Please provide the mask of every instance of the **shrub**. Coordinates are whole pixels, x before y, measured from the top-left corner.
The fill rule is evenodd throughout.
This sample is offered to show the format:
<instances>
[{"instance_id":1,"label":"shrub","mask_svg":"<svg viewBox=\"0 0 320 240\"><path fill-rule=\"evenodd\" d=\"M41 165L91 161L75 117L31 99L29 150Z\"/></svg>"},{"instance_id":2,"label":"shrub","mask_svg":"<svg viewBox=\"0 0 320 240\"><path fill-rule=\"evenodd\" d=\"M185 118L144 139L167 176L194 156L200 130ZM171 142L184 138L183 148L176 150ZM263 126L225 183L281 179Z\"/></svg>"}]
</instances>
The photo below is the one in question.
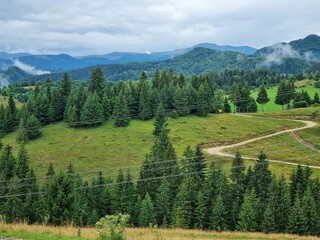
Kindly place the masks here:
<instances>
[{"instance_id":1,"label":"shrub","mask_svg":"<svg viewBox=\"0 0 320 240\"><path fill-rule=\"evenodd\" d=\"M301 101L297 102L294 102L293 107L296 108L304 108L308 107L308 103L305 101Z\"/></svg>"},{"instance_id":2,"label":"shrub","mask_svg":"<svg viewBox=\"0 0 320 240\"><path fill-rule=\"evenodd\" d=\"M125 228L127 223L129 219L129 215L124 215L120 213L119 214L113 215L108 215L105 217L100 219L96 224L96 228L98 229L99 235L99 239L104 240L124 240L125 238L124 233L125 235Z\"/></svg>"}]
</instances>

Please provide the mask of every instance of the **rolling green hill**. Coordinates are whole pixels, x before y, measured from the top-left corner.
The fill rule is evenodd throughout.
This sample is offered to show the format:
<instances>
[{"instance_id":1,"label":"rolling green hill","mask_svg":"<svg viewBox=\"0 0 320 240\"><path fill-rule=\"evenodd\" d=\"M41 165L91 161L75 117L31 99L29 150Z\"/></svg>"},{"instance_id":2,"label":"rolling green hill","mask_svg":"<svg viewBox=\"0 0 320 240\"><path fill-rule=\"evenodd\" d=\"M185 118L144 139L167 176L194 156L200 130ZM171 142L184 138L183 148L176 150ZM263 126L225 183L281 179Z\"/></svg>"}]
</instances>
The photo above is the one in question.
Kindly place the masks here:
<instances>
[{"instance_id":1,"label":"rolling green hill","mask_svg":"<svg viewBox=\"0 0 320 240\"><path fill-rule=\"evenodd\" d=\"M127 128L114 128L112 122L110 121L97 128L87 129L76 129L68 128L66 124L62 122L50 125L43 128L43 137L26 143L26 147L30 155L31 165L35 168L39 175L44 175L51 161L57 169L66 168L69 163L72 163L78 171L98 170L102 169L105 173L109 173L112 169L116 173L115 167L121 167L132 165L132 171L135 172L141 168L136 164L141 164L153 143L154 139L152 134L153 124L152 120L147 121L133 120ZM177 153L181 157L184 150L187 145L195 146L200 143L205 147L235 142L246 139L284 129L291 128L302 125L301 123L289 121L269 119L255 119L245 118L229 114L223 114L219 115L210 115L205 118L194 116L183 117L178 119L169 119L170 135ZM4 144L10 143L17 151L18 145L15 140L17 133L15 132L5 136L2 140Z\"/></svg>"}]
</instances>

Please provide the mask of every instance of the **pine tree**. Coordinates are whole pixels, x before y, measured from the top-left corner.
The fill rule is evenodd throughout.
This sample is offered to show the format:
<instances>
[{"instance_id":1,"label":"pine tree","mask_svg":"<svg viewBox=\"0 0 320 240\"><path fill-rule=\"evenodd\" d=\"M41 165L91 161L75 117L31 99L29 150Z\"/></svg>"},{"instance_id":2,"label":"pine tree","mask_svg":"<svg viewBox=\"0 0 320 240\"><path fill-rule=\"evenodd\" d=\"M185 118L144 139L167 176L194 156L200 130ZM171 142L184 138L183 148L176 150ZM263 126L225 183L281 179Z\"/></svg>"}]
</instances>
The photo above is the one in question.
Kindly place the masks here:
<instances>
[{"instance_id":1,"label":"pine tree","mask_svg":"<svg viewBox=\"0 0 320 240\"><path fill-rule=\"evenodd\" d=\"M306 234L309 235L318 235L320 232L320 223L319 216L317 213L317 208L315 200L312 194L312 191L310 185L305 192L303 197L302 200L302 209L304 217L306 229Z\"/></svg>"},{"instance_id":2,"label":"pine tree","mask_svg":"<svg viewBox=\"0 0 320 240\"><path fill-rule=\"evenodd\" d=\"M262 105L262 112L264 112L264 105L270 101L270 98L269 98L264 84L263 83L260 87L260 88L257 99L256 100L258 103Z\"/></svg>"},{"instance_id":3,"label":"pine tree","mask_svg":"<svg viewBox=\"0 0 320 240\"><path fill-rule=\"evenodd\" d=\"M63 78L60 80L59 85L61 95L63 99L64 104L65 104L68 97L71 92L72 82L71 84L70 75L69 77L68 73L64 73Z\"/></svg>"},{"instance_id":4,"label":"pine tree","mask_svg":"<svg viewBox=\"0 0 320 240\"><path fill-rule=\"evenodd\" d=\"M45 93L47 97L48 98L50 103L51 103L52 99L52 81L49 77L45 82Z\"/></svg>"},{"instance_id":5,"label":"pine tree","mask_svg":"<svg viewBox=\"0 0 320 240\"><path fill-rule=\"evenodd\" d=\"M267 206L263 216L263 221L261 226L261 230L265 233L271 233L276 232L277 226L275 222L275 211L274 207L272 203L269 203Z\"/></svg>"},{"instance_id":6,"label":"pine tree","mask_svg":"<svg viewBox=\"0 0 320 240\"><path fill-rule=\"evenodd\" d=\"M15 171L18 178L21 179L25 179L30 169L29 168L29 157L25 148L24 145L21 145L19 149L17 160L17 163Z\"/></svg>"},{"instance_id":7,"label":"pine tree","mask_svg":"<svg viewBox=\"0 0 320 240\"><path fill-rule=\"evenodd\" d=\"M27 139L30 140L35 139L41 136L42 134L41 128L41 124L39 120L33 115L31 115L27 120L24 127L26 132Z\"/></svg>"},{"instance_id":8,"label":"pine tree","mask_svg":"<svg viewBox=\"0 0 320 240\"><path fill-rule=\"evenodd\" d=\"M159 135L163 129L165 129L167 125L166 120L165 111L161 102L158 107L157 112L155 116L153 124L154 126L153 135L158 136L160 136Z\"/></svg>"},{"instance_id":9,"label":"pine tree","mask_svg":"<svg viewBox=\"0 0 320 240\"><path fill-rule=\"evenodd\" d=\"M285 82L283 81L281 81L278 88L276 96L275 102L277 105L281 105L282 106L282 110L284 109L284 105L289 103L288 97L286 96L288 96L287 91L288 90Z\"/></svg>"},{"instance_id":10,"label":"pine tree","mask_svg":"<svg viewBox=\"0 0 320 240\"><path fill-rule=\"evenodd\" d=\"M73 128L77 126L78 124L79 126L79 117L77 113L77 109L75 105L71 106L70 105L67 111L67 118L68 126Z\"/></svg>"},{"instance_id":11,"label":"pine tree","mask_svg":"<svg viewBox=\"0 0 320 240\"><path fill-rule=\"evenodd\" d=\"M239 216L239 222L238 220L237 230L242 231L244 231L253 232L258 230L257 219L257 206L258 201L255 193L254 190L250 190L252 191L247 191L244 196L244 200L241 209Z\"/></svg>"},{"instance_id":12,"label":"pine tree","mask_svg":"<svg viewBox=\"0 0 320 240\"><path fill-rule=\"evenodd\" d=\"M0 172L3 176L5 181L6 180L9 180L13 178L15 174L15 169L16 161L13 155L12 150L12 148L8 143L2 153L0 160Z\"/></svg>"},{"instance_id":13,"label":"pine tree","mask_svg":"<svg viewBox=\"0 0 320 240\"><path fill-rule=\"evenodd\" d=\"M19 180L15 177L8 185L9 190L8 191L7 195L8 195L5 202L0 208L0 212L5 215L7 223L12 223L18 221L20 218L22 214L22 203L21 199L19 195Z\"/></svg>"},{"instance_id":14,"label":"pine tree","mask_svg":"<svg viewBox=\"0 0 320 240\"><path fill-rule=\"evenodd\" d=\"M207 212L206 197L203 190L201 189L200 189L197 194L195 208L195 218L194 227L198 229L204 229L207 224Z\"/></svg>"},{"instance_id":15,"label":"pine tree","mask_svg":"<svg viewBox=\"0 0 320 240\"><path fill-rule=\"evenodd\" d=\"M235 183L240 184L244 182L245 178L245 165L243 160L241 156L239 151L237 151L232 163L231 175L230 177Z\"/></svg>"},{"instance_id":16,"label":"pine tree","mask_svg":"<svg viewBox=\"0 0 320 240\"><path fill-rule=\"evenodd\" d=\"M96 126L100 124L104 121L103 110L103 108L100 102L99 96L95 93L93 95L91 94L89 95L85 104L84 104L80 119L81 123L81 125L86 126Z\"/></svg>"},{"instance_id":17,"label":"pine tree","mask_svg":"<svg viewBox=\"0 0 320 240\"><path fill-rule=\"evenodd\" d=\"M156 216L154 206L150 197L148 193L147 193L141 203L140 211L138 219L139 227L149 227L149 225L155 225L156 223Z\"/></svg>"},{"instance_id":18,"label":"pine tree","mask_svg":"<svg viewBox=\"0 0 320 240\"><path fill-rule=\"evenodd\" d=\"M36 177L33 169L31 168L26 176L27 181L25 182L27 186L28 185L27 189L27 194L25 198L25 200L22 207L23 207L24 218L26 219L29 224L35 223L40 221L40 214L42 209L41 208L43 207L39 207L40 205L39 195L34 193L40 192L39 191L39 186L38 188Z\"/></svg>"},{"instance_id":19,"label":"pine tree","mask_svg":"<svg viewBox=\"0 0 320 240\"><path fill-rule=\"evenodd\" d=\"M125 127L128 125L129 125L131 117L129 115L129 111L127 103L126 98L123 92L121 92L116 100L115 106L113 112L113 117L115 121L114 124L115 127Z\"/></svg>"},{"instance_id":20,"label":"pine tree","mask_svg":"<svg viewBox=\"0 0 320 240\"><path fill-rule=\"evenodd\" d=\"M103 111L104 119L107 120L109 119L112 113L112 106L111 99L109 97L107 92L106 91L103 95L102 102Z\"/></svg>"},{"instance_id":21,"label":"pine tree","mask_svg":"<svg viewBox=\"0 0 320 240\"><path fill-rule=\"evenodd\" d=\"M226 207L224 203L224 201L221 194L219 194L216 198L213 203L212 210L210 218L210 228L214 230L221 231L227 230L226 229Z\"/></svg>"},{"instance_id":22,"label":"pine tree","mask_svg":"<svg viewBox=\"0 0 320 240\"><path fill-rule=\"evenodd\" d=\"M55 175L54 167L53 166L52 162L50 162L46 175L46 177L50 177Z\"/></svg>"},{"instance_id":23,"label":"pine tree","mask_svg":"<svg viewBox=\"0 0 320 240\"><path fill-rule=\"evenodd\" d=\"M198 112L199 115L205 117L207 116L210 110L210 104L209 87L207 83L205 84L201 84L201 85L198 92L197 108Z\"/></svg>"},{"instance_id":24,"label":"pine tree","mask_svg":"<svg viewBox=\"0 0 320 240\"><path fill-rule=\"evenodd\" d=\"M177 87L174 96L174 100L173 104L176 110L179 114L180 116L184 116L189 114L190 112L190 107L188 102L188 98L187 91L185 87L182 87L182 89L179 87Z\"/></svg>"},{"instance_id":25,"label":"pine tree","mask_svg":"<svg viewBox=\"0 0 320 240\"><path fill-rule=\"evenodd\" d=\"M62 120L64 116L65 106L67 99L62 95L61 86L60 89L56 88L53 89L52 94L52 104L54 120L57 121ZM29 99L28 104L30 104L31 103ZM28 107L29 109L31 108L29 107Z\"/></svg>"},{"instance_id":26,"label":"pine tree","mask_svg":"<svg viewBox=\"0 0 320 240\"><path fill-rule=\"evenodd\" d=\"M261 151L259 155L258 154L258 159L255 164L254 169L253 180L254 178L254 187L256 195L263 201L267 198L269 186L272 180L272 174L268 167L269 167L269 165L266 154Z\"/></svg>"},{"instance_id":27,"label":"pine tree","mask_svg":"<svg viewBox=\"0 0 320 240\"><path fill-rule=\"evenodd\" d=\"M105 80L104 75L101 68L99 67L93 69L91 74L91 78L89 82L88 91L93 94L96 93L101 101L102 98L103 96L103 91L105 87Z\"/></svg>"},{"instance_id":28,"label":"pine tree","mask_svg":"<svg viewBox=\"0 0 320 240\"><path fill-rule=\"evenodd\" d=\"M43 124L47 124L51 122L51 118L50 113L48 110L50 107L50 103L48 97L45 95L40 93L35 99L35 117Z\"/></svg>"},{"instance_id":29,"label":"pine tree","mask_svg":"<svg viewBox=\"0 0 320 240\"><path fill-rule=\"evenodd\" d=\"M313 103L314 104L320 104L319 96L317 92L316 92L314 96Z\"/></svg>"},{"instance_id":30,"label":"pine tree","mask_svg":"<svg viewBox=\"0 0 320 240\"><path fill-rule=\"evenodd\" d=\"M150 90L148 85L147 81L142 79L141 82L140 86L139 107L139 115L140 119L145 120L149 119L152 117L151 102Z\"/></svg>"},{"instance_id":31,"label":"pine tree","mask_svg":"<svg viewBox=\"0 0 320 240\"><path fill-rule=\"evenodd\" d=\"M152 87L153 89L157 89L160 90L161 83L160 82L160 73L158 69L156 69L153 76L152 81Z\"/></svg>"},{"instance_id":32,"label":"pine tree","mask_svg":"<svg viewBox=\"0 0 320 240\"><path fill-rule=\"evenodd\" d=\"M155 197L155 202L157 221L159 225L161 225L165 224L163 219L169 219L171 215L172 207L172 200L173 196L171 194L170 184L168 180L164 178L163 180L162 178L160 185L157 190Z\"/></svg>"},{"instance_id":33,"label":"pine tree","mask_svg":"<svg viewBox=\"0 0 320 240\"><path fill-rule=\"evenodd\" d=\"M193 226L195 221L195 212L194 214L196 200L195 197L196 197L195 192L196 194L196 185L195 185L193 176L187 175L183 179L178 191L176 197L174 204L174 208L173 213L174 211L173 225L178 220L174 218L178 215L180 216L179 222L180 221L181 221L185 224L184 228L189 228ZM180 212L182 210L182 216ZM179 226L174 226L177 227L181 227Z\"/></svg>"},{"instance_id":34,"label":"pine tree","mask_svg":"<svg viewBox=\"0 0 320 240\"><path fill-rule=\"evenodd\" d=\"M303 211L302 205L299 197L298 196L295 198L295 202L291 210L288 221L288 225L287 230L289 233L303 235L307 233L306 219L304 214Z\"/></svg>"}]
</instances>

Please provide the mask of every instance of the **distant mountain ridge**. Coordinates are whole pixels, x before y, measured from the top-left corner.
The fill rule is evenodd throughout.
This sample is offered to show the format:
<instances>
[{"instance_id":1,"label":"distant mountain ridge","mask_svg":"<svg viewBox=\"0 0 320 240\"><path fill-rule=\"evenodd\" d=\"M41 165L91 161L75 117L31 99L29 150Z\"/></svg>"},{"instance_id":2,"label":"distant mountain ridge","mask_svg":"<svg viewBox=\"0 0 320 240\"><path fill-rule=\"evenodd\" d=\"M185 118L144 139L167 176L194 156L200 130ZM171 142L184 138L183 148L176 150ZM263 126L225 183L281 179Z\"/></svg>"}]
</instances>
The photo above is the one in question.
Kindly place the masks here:
<instances>
[{"instance_id":1,"label":"distant mountain ridge","mask_svg":"<svg viewBox=\"0 0 320 240\"><path fill-rule=\"evenodd\" d=\"M320 37L316 35L310 35L305 38L292 41L288 43L279 43L257 50L247 46L240 47L226 46L220 46L215 44L205 43L199 44L194 47L159 53L129 53L115 52L103 55L97 56L72 57L66 54L54 55L30 55L19 57L19 61L45 71L51 71L51 74L46 74L39 76L30 76L26 78L21 73L16 70L10 72L8 67L2 71L2 75L14 82L23 79L32 79L42 81L49 77L55 80L60 79L63 71L68 71L73 79L89 79L92 70L96 65L101 67L107 79L112 81L134 79L138 79L141 71L147 71L150 77L155 69L166 69L173 68L177 74L181 72L187 75L221 71L226 69L235 70L254 70L261 69L274 71L287 74L292 73L294 74L306 71L313 71L320 68ZM0 61L0 67L6 65ZM6 59L2 60L7 62L12 60ZM15 76L10 75L11 72L15 73Z\"/></svg>"},{"instance_id":2,"label":"distant mountain ridge","mask_svg":"<svg viewBox=\"0 0 320 240\"><path fill-rule=\"evenodd\" d=\"M232 51L247 54L253 54L256 50L255 48L244 46L235 47L233 46L221 46L209 43L201 43L190 48L180 49L165 52L145 53L116 52L114 52L102 55L98 55L75 57L66 54L50 55L34 55L26 53L21 53L11 54L3 52L0 53L0 69L5 69L14 65L13 59L19 58L19 61L23 63L44 71L65 71L82 68L95 65L106 64L115 64L133 62L162 61L174 58L174 57L182 55L192 50L197 47L205 47L211 49L223 51Z\"/></svg>"}]
</instances>

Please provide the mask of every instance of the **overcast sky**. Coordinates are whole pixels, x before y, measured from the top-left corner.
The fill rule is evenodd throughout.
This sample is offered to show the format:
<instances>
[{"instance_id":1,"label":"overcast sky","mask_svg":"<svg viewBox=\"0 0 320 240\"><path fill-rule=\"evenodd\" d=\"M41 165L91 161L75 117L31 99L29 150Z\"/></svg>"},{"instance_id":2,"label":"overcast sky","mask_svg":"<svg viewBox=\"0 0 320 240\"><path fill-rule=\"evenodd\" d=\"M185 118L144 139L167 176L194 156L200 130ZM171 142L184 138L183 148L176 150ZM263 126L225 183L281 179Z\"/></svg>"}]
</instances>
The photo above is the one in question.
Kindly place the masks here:
<instances>
[{"instance_id":1,"label":"overcast sky","mask_svg":"<svg viewBox=\"0 0 320 240\"><path fill-rule=\"evenodd\" d=\"M258 48L278 42L302 38L311 33L320 34L320 0L297 1L293 0L125 0L5 0L0 0L0 51L14 52L25 51L33 53L66 53L74 55L101 54L114 51L149 52L170 50L188 47L201 42L208 42L223 45L249 45Z\"/></svg>"}]
</instances>

